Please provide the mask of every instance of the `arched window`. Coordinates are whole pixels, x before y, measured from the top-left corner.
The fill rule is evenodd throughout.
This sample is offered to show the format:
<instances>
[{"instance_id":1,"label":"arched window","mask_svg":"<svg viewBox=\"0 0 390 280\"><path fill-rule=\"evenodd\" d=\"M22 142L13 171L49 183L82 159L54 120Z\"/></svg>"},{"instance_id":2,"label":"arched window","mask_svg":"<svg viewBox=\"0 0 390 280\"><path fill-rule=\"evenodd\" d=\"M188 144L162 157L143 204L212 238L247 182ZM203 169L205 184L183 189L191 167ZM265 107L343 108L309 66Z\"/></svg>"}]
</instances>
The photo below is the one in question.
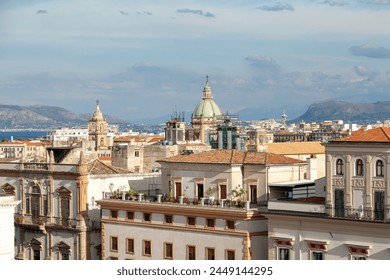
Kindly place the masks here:
<instances>
[{"instance_id":1,"label":"arched window","mask_svg":"<svg viewBox=\"0 0 390 280\"><path fill-rule=\"evenodd\" d=\"M343 168L344 164L342 159L337 159L336 164L336 175L343 175Z\"/></svg>"},{"instance_id":2,"label":"arched window","mask_svg":"<svg viewBox=\"0 0 390 280\"><path fill-rule=\"evenodd\" d=\"M71 193L68 189L64 187L60 187L57 191L57 193L59 197L60 215L61 225L67 228L70 224L70 205Z\"/></svg>"},{"instance_id":3,"label":"arched window","mask_svg":"<svg viewBox=\"0 0 390 280\"><path fill-rule=\"evenodd\" d=\"M41 205L40 198L41 194L40 190L38 186L34 186L32 187L31 198L30 196L31 203L30 203L32 218L33 222L38 222L40 214L40 209Z\"/></svg>"},{"instance_id":4,"label":"arched window","mask_svg":"<svg viewBox=\"0 0 390 280\"><path fill-rule=\"evenodd\" d=\"M384 175L384 164L382 160L377 160L376 163L376 173L375 173L377 177L383 177Z\"/></svg>"},{"instance_id":5,"label":"arched window","mask_svg":"<svg viewBox=\"0 0 390 280\"><path fill-rule=\"evenodd\" d=\"M364 174L364 166L363 161L362 159L358 159L357 161L356 159L356 168L355 172L356 170L355 175L358 176L363 176Z\"/></svg>"}]
</instances>

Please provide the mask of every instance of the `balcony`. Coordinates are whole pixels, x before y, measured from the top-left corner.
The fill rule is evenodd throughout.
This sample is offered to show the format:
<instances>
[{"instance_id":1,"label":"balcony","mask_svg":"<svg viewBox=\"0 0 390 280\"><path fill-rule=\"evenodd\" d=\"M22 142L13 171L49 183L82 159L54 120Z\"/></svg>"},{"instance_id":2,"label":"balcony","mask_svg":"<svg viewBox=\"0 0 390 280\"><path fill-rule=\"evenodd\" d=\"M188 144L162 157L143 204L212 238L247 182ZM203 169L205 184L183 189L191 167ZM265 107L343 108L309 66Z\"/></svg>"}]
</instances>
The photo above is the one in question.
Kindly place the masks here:
<instances>
[{"instance_id":1,"label":"balcony","mask_svg":"<svg viewBox=\"0 0 390 280\"><path fill-rule=\"evenodd\" d=\"M152 196L148 196L144 194L140 194L129 196L124 193L119 195L115 192L103 192L103 200L111 199L115 199L124 201L143 202L147 203L166 204L186 206L199 207L227 208L232 209L239 209L244 210L257 209L258 205L254 203L240 199L232 200L234 199L215 199L214 197L192 198L188 198L184 196L174 197L168 197L164 194L160 194Z\"/></svg>"},{"instance_id":2,"label":"balcony","mask_svg":"<svg viewBox=\"0 0 390 280\"><path fill-rule=\"evenodd\" d=\"M58 217L53 217L51 220L50 217L43 216L35 217L29 214L22 215L18 214L15 214L15 223L25 227L38 227L39 229L43 231L46 227L52 227L71 228L75 228L77 224L77 220L75 219L70 219L64 220Z\"/></svg>"},{"instance_id":3,"label":"balcony","mask_svg":"<svg viewBox=\"0 0 390 280\"><path fill-rule=\"evenodd\" d=\"M373 222L390 223L390 217L389 213L386 213L386 210L379 210L356 208L340 208L330 207L323 204L310 204L306 205L294 202L295 201L288 202L284 202L268 201L268 209L263 209L263 211L270 213L287 215L302 216L314 216L334 219L345 220L350 220L366 222L368 221Z\"/></svg>"}]
</instances>

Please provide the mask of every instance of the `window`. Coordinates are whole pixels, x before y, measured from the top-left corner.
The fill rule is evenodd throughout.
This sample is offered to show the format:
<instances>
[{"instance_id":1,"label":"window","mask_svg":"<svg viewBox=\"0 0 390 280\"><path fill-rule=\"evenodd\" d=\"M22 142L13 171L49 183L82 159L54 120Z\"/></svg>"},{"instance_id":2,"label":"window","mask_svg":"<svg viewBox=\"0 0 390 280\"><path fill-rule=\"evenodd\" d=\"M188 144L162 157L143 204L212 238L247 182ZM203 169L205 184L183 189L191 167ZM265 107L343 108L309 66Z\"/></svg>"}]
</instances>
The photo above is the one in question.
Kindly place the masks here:
<instances>
[{"instance_id":1,"label":"window","mask_svg":"<svg viewBox=\"0 0 390 280\"><path fill-rule=\"evenodd\" d=\"M171 243L165 243L164 246L164 258L167 259L173 259L173 244Z\"/></svg>"},{"instance_id":2,"label":"window","mask_svg":"<svg viewBox=\"0 0 390 280\"><path fill-rule=\"evenodd\" d=\"M220 185L220 199L227 199L227 187L224 183L223 185Z\"/></svg>"},{"instance_id":3,"label":"window","mask_svg":"<svg viewBox=\"0 0 390 280\"><path fill-rule=\"evenodd\" d=\"M235 221L229 220L227 220L226 223L226 228L229 229L235 229Z\"/></svg>"},{"instance_id":4,"label":"window","mask_svg":"<svg viewBox=\"0 0 390 280\"><path fill-rule=\"evenodd\" d=\"M233 250L226 250L226 259L229 260L235 260L235 251Z\"/></svg>"},{"instance_id":5,"label":"window","mask_svg":"<svg viewBox=\"0 0 390 280\"><path fill-rule=\"evenodd\" d=\"M147 213L144 213L144 221L150 222L151 220L151 214Z\"/></svg>"},{"instance_id":6,"label":"window","mask_svg":"<svg viewBox=\"0 0 390 280\"><path fill-rule=\"evenodd\" d=\"M172 215L165 215L165 223L171 224L173 221L173 219Z\"/></svg>"},{"instance_id":7,"label":"window","mask_svg":"<svg viewBox=\"0 0 390 280\"><path fill-rule=\"evenodd\" d=\"M70 246L69 246L64 242L62 241L57 244L57 250L59 251L60 255L60 259L63 260L70 260L70 256L71 250Z\"/></svg>"},{"instance_id":8,"label":"window","mask_svg":"<svg viewBox=\"0 0 390 280\"><path fill-rule=\"evenodd\" d=\"M344 163L342 159L337 159L336 164L336 175L343 175Z\"/></svg>"},{"instance_id":9,"label":"window","mask_svg":"<svg viewBox=\"0 0 390 280\"><path fill-rule=\"evenodd\" d=\"M194 217L187 217L187 224L191 226L195 226L196 222L196 218Z\"/></svg>"},{"instance_id":10,"label":"window","mask_svg":"<svg viewBox=\"0 0 390 280\"><path fill-rule=\"evenodd\" d=\"M211 218L207 218L206 221L206 227L213 227L211 228L215 227L215 220Z\"/></svg>"},{"instance_id":11,"label":"window","mask_svg":"<svg viewBox=\"0 0 390 280\"><path fill-rule=\"evenodd\" d=\"M250 202L253 203L257 203L257 186L255 185L250 185L250 198L251 198Z\"/></svg>"},{"instance_id":12,"label":"window","mask_svg":"<svg viewBox=\"0 0 390 280\"><path fill-rule=\"evenodd\" d=\"M311 259L314 260L324 260L324 252L320 251L312 251L311 254Z\"/></svg>"},{"instance_id":13,"label":"window","mask_svg":"<svg viewBox=\"0 0 390 280\"><path fill-rule=\"evenodd\" d=\"M57 193L59 197L60 209L61 225L65 227L69 226L70 224L70 218L71 216L70 211L70 207L71 191L70 191L66 188L62 186L57 191ZM45 200L43 204L47 203Z\"/></svg>"},{"instance_id":14,"label":"window","mask_svg":"<svg viewBox=\"0 0 390 280\"><path fill-rule=\"evenodd\" d=\"M363 176L364 174L364 165L362 159L358 159L357 161L356 159L356 163L355 174L357 176Z\"/></svg>"},{"instance_id":15,"label":"window","mask_svg":"<svg viewBox=\"0 0 390 280\"><path fill-rule=\"evenodd\" d=\"M136 150L135 153L135 157L139 157L139 150Z\"/></svg>"},{"instance_id":16,"label":"window","mask_svg":"<svg viewBox=\"0 0 390 280\"><path fill-rule=\"evenodd\" d=\"M204 185L202 184L197 184L197 197L200 198L204 197Z\"/></svg>"},{"instance_id":17,"label":"window","mask_svg":"<svg viewBox=\"0 0 390 280\"><path fill-rule=\"evenodd\" d=\"M33 249L33 260L40 260L40 250L36 249Z\"/></svg>"},{"instance_id":18,"label":"window","mask_svg":"<svg viewBox=\"0 0 390 280\"><path fill-rule=\"evenodd\" d=\"M369 246L353 245L348 245L346 244L349 250L351 256L351 260L367 260L369 250Z\"/></svg>"},{"instance_id":19,"label":"window","mask_svg":"<svg viewBox=\"0 0 390 280\"><path fill-rule=\"evenodd\" d=\"M31 199L31 206L30 204L31 209L32 219L34 223L37 223L39 219L40 215L40 206L41 208L40 197L41 195L39 187L35 186L32 188Z\"/></svg>"},{"instance_id":20,"label":"window","mask_svg":"<svg viewBox=\"0 0 390 280\"><path fill-rule=\"evenodd\" d=\"M310 252L310 259L313 260L325 260L325 251L326 253L327 244L326 242L318 241L309 241L308 239L308 245Z\"/></svg>"},{"instance_id":21,"label":"window","mask_svg":"<svg viewBox=\"0 0 390 280\"><path fill-rule=\"evenodd\" d=\"M182 196L182 186L180 182L175 182L175 196L177 197Z\"/></svg>"},{"instance_id":22,"label":"window","mask_svg":"<svg viewBox=\"0 0 390 280\"><path fill-rule=\"evenodd\" d=\"M130 220L134 220L134 212L128 211L127 214L127 219Z\"/></svg>"},{"instance_id":23,"label":"window","mask_svg":"<svg viewBox=\"0 0 390 280\"><path fill-rule=\"evenodd\" d=\"M352 255L351 258L353 260L366 260L367 259L366 256L358 255Z\"/></svg>"},{"instance_id":24,"label":"window","mask_svg":"<svg viewBox=\"0 0 390 280\"><path fill-rule=\"evenodd\" d=\"M118 251L118 237L111 236L110 249L112 251Z\"/></svg>"},{"instance_id":25,"label":"window","mask_svg":"<svg viewBox=\"0 0 390 280\"><path fill-rule=\"evenodd\" d=\"M195 260L196 258L196 247L194 246L189 246L191 245L187 246L187 259L190 260Z\"/></svg>"},{"instance_id":26,"label":"window","mask_svg":"<svg viewBox=\"0 0 390 280\"><path fill-rule=\"evenodd\" d=\"M290 249L288 248L280 248L279 246L278 251L278 260L289 260L290 258Z\"/></svg>"},{"instance_id":27,"label":"window","mask_svg":"<svg viewBox=\"0 0 390 280\"><path fill-rule=\"evenodd\" d=\"M69 253L61 253L61 259L64 260L69 260Z\"/></svg>"},{"instance_id":28,"label":"window","mask_svg":"<svg viewBox=\"0 0 390 280\"><path fill-rule=\"evenodd\" d=\"M206 260L215 260L215 248L206 248Z\"/></svg>"},{"instance_id":29,"label":"window","mask_svg":"<svg viewBox=\"0 0 390 280\"><path fill-rule=\"evenodd\" d=\"M376 163L376 176L379 177L383 177L384 175L384 164L382 160L377 160Z\"/></svg>"},{"instance_id":30,"label":"window","mask_svg":"<svg viewBox=\"0 0 390 280\"><path fill-rule=\"evenodd\" d=\"M344 217L344 190L340 189L336 189L335 192L335 217Z\"/></svg>"},{"instance_id":31,"label":"window","mask_svg":"<svg viewBox=\"0 0 390 280\"><path fill-rule=\"evenodd\" d=\"M385 192L383 191L375 191L374 194L374 219L377 220L384 220L384 216L385 206L384 202L385 196Z\"/></svg>"},{"instance_id":32,"label":"window","mask_svg":"<svg viewBox=\"0 0 390 280\"><path fill-rule=\"evenodd\" d=\"M126 253L133 254L134 254L134 239L129 238L127 239L126 240Z\"/></svg>"},{"instance_id":33,"label":"window","mask_svg":"<svg viewBox=\"0 0 390 280\"><path fill-rule=\"evenodd\" d=\"M148 240L144 240L143 243L143 255L146 256L151 256L151 241Z\"/></svg>"},{"instance_id":34,"label":"window","mask_svg":"<svg viewBox=\"0 0 390 280\"><path fill-rule=\"evenodd\" d=\"M111 210L111 218L116 219L118 218L118 211L114 210Z\"/></svg>"}]
</instances>

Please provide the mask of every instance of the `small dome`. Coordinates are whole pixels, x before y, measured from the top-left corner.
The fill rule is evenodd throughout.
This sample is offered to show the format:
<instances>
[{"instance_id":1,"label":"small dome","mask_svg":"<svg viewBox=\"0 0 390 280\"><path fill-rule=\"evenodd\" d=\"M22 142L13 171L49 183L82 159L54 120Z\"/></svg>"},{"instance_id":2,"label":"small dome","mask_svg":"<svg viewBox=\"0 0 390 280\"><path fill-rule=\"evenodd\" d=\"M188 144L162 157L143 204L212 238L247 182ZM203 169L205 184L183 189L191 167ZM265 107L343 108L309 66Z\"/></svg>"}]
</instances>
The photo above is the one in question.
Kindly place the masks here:
<instances>
[{"instance_id":1,"label":"small dome","mask_svg":"<svg viewBox=\"0 0 390 280\"><path fill-rule=\"evenodd\" d=\"M203 97L202 99L195 108L195 109L193 113L193 117L206 118L213 117L222 116L222 114L221 110L218 105L214 101L211 93L211 89L208 82L207 78L203 93Z\"/></svg>"},{"instance_id":2,"label":"small dome","mask_svg":"<svg viewBox=\"0 0 390 280\"><path fill-rule=\"evenodd\" d=\"M99 102L97 101L96 109L93 115L92 119L95 120L104 120L102 112L100 111Z\"/></svg>"}]
</instances>

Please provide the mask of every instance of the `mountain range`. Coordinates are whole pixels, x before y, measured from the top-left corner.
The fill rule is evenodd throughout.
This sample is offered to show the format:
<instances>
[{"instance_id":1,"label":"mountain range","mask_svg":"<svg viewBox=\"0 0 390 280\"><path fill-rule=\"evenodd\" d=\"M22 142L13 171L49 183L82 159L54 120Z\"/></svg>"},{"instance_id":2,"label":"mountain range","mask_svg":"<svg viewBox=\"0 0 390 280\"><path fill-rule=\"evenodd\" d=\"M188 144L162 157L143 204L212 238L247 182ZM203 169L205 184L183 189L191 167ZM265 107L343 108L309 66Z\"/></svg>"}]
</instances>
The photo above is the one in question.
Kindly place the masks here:
<instances>
[{"instance_id":1,"label":"mountain range","mask_svg":"<svg viewBox=\"0 0 390 280\"><path fill-rule=\"evenodd\" d=\"M21 128L49 128L67 127L87 125L88 124L88 120L92 118L92 114L76 114L64 108L56 106L36 105L30 106L8 105L0 104L0 128L16 129ZM109 123L125 123L124 120L105 115L106 118Z\"/></svg>"},{"instance_id":2,"label":"mountain range","mask_svg":"<svg viewBox=\"0 0 390 280\"><path fill-rule=\"evenodd\" d=\"M88 120L92 118L92 113L88 114L77 114L61 107L40 105L29 106L9 105L0 105L0 128L51 128L81 126L87 126ZM294 119L288 121L289 123L308 122L320 122L326 120L342 120L347 123L373 123L390 119L390 101L383 101L372 103L355 103L343 101L325 101L327 102L316 103L309 106L305 113ZM104 116L107 120L109 124L118 124L139 123L150 124L163 123L170 119L169 115L159 117L161 118L137 120L125 120L108 115L103 112ZM249 108L239 111L237 114L240 120L258 120L267 118L264 115L267 110L263 108ZM189 121L191 112L187 112L184 120Z\"/></svg>"}]
</instances>

